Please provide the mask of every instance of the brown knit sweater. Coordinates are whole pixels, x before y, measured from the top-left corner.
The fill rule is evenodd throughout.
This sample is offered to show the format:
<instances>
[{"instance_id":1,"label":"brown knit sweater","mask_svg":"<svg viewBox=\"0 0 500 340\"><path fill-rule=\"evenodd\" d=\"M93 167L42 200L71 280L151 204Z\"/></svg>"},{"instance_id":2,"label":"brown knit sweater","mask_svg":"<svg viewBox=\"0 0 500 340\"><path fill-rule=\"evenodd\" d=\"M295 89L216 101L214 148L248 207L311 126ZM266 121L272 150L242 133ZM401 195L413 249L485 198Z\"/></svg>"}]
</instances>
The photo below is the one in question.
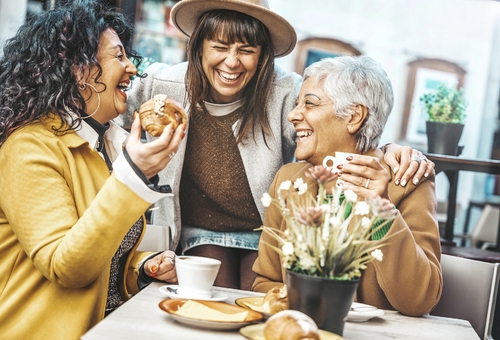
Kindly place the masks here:
<instances>
[{"instance_id":1,"label":"brown knit sweater","mask_svg":"<svg viewBox=\"0 0 500 340\"><path fill-rule=\"evenodd\" d=\"M236 231L251 230L262 225L260 216L252 196L243 164L231 126L241 117L241 107L230 114L220 117L212 117L217 121L213 122L210 118L199 112L190 118L189 134L180 187L180 201L182 222L190 225L210 230L223 231Z\"/></svg>"}]
</instances>

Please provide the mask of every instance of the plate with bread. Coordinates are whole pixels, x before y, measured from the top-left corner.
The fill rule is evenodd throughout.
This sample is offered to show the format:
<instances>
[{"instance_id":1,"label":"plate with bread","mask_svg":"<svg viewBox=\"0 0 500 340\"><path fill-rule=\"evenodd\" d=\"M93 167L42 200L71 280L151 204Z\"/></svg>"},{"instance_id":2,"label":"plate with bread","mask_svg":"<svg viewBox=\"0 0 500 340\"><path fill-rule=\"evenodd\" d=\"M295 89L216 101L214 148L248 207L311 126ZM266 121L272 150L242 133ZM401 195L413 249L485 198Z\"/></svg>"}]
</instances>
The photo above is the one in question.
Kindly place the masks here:
<instances>
[{"instance_id":1,"label":"plate with bread","mask_svg":"<svg viewBox=\"0 0 500 340\"><path fill-rule=\"evenodd\" d=\"M286 285L280 285L269 290L264 297L246 297L235 300L235 303L239 306L259 312L263 315L264 320L268 318L272 315L283 310L288 309L288 305L287 290Z\"/></svg>"},{"instance_id":2,"label":"plate with bread","mask_svg":"<svg viewBox=\"0 0 500 340\"><path fill-rule=\"evenodd\" d=\"M268 340L291 339L329 340L342 340L343 338L336 334L326 331L318 329L316 323L308 316L301 312L293 310L284 310L273 315L264 323L262 323L246 326L240 329L239 333L248 340Z\"/></svg>"},{"instance_id":3,"label":"plate with bread","mask_svg":"<svg viewBox=\"0 0 500 340\"><path fill-rule=\"evenodd\" d=\"M160 302L159 307L168 314L176 321L183 324L196 327L217 330L234 330L261 321L263 317L260 313L238 306L222 302L199 300L173 299L168 299Z\"/></svg>"}]
</instances>

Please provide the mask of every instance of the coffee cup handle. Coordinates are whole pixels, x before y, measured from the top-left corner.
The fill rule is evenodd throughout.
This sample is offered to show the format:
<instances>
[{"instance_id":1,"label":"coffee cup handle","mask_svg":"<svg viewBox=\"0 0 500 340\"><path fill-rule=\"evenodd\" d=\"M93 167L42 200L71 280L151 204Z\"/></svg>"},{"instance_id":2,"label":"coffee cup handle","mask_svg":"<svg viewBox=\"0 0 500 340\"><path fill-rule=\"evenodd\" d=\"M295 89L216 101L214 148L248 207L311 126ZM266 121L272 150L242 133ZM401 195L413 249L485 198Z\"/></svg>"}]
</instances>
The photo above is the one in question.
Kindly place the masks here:
<instances>
[{"instance_id":1,"label":"coffee cup handle","mask_svg":"<svg viewBox=\"0 0 500 340\"><path fill-rule=\"evenodd\" d=\"M326 156L323 160L323 166L326 167L333 168L335 164L336 160L337 159L333 156ZM331 165L328 165L328 164L331 160Z\"/></svg>"}]
</instances>

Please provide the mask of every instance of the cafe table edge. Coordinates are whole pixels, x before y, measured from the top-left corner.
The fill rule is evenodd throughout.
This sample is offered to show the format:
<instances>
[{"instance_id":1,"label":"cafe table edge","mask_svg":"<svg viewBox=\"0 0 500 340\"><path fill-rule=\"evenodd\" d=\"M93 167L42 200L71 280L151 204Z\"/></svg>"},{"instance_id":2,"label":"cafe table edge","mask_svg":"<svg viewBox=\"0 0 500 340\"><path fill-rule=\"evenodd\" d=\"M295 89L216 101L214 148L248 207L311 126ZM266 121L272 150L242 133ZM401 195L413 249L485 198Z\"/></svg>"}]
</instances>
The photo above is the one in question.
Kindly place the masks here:
<instances>
[{"instance_id":1,"label":"cafe table edge","mask_svg":"<svg viewBox=\"0 0 500 340\"><path fill-rule=\"evenodd\" d=\"M206 340L245 339L236 331L225 331L211 330L183 325L175 321L165 312L159 308L159 303L168 298L158 289L166 283L154 282L133 297L82 336L80 340L105 340L110 339L133 340L151 340L158 339L181 340L192 340L201 339ZM346 322L343 338L347 340L368 339L452 339L475 340L480 339L468 321L464 320L427 315L420 317L410 317L402 315L398 312L385 310L383 316L372 319L366 322ZM214 287L214 290L226 293L228 298L225 302L234 304L235 300L242 297L257 296L265 296L261 293L227 288Z\"/></svg>"}]
</instances>

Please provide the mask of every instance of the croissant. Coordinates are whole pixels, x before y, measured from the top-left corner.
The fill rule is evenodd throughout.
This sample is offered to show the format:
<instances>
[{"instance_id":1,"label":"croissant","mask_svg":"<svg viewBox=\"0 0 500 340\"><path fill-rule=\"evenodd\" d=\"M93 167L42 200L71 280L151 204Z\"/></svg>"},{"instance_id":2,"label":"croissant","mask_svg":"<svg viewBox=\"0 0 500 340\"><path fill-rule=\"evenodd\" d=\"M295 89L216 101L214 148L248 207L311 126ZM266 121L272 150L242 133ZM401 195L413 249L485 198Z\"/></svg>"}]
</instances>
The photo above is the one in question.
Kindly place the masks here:
<instances>
[{"instance_id":1,"label":"croissant","mask_svg":"<svg viewBox=\"0 0 500 340\"><path fill-rule=\"evenodd\" d=\"M152 136L157 137L161 135L165 127L171 123L174 130L181 124L186 124L187 118L184 109L176 102L165 95L160 94L155 96L150 100L141 105L139 114L141 122L142 128L148 132Z\"/></svg>"},{"instance_id":2,"label":"croissant","mask_svg":"<svg viewBox=\"0 0 500 340\"><path fill-rule=\"evenodd\" d=\"M265 340L320 340L319 331L315 322L308 316L300 311L292 310L285 310L273 315L266 321L263 332Z\"/></svg>"},{"instance_id":3,"label":"croissant","mask_svg":"<svg viewBox=\"0 0 500 340\"><path fill-rule=\"evenodd\" d=\"M263 306L270 314L274 314L281 311L288 309L288 304L287 289L286 285L280 285L269 290L264 298Z\"/></svg>"}]
</instances>

